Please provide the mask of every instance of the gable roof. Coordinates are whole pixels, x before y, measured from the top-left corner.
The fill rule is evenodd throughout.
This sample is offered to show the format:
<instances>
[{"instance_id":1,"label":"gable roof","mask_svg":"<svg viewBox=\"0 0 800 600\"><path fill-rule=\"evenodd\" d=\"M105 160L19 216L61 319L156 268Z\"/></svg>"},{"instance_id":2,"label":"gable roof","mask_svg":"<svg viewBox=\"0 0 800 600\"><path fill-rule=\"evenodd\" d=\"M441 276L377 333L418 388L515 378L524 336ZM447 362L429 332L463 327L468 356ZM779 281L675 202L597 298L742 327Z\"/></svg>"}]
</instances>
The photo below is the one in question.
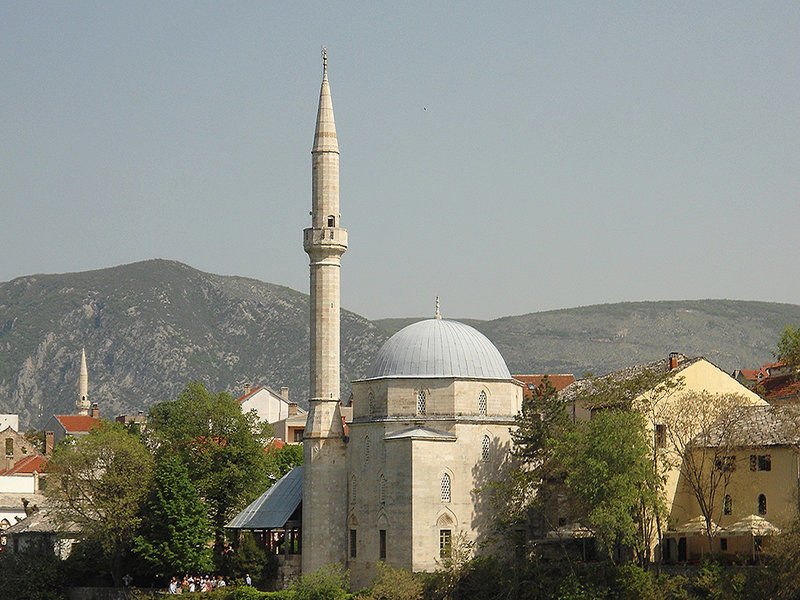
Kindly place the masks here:
<instances>
[{"instance_id":1,"label":"gable roof","mask_svg":"<svg viewBox=\"0 0 800 600\"><path fill-rule=\"evenodd\" d=\"M232 519L225 527L231 529L263 530L283 528L302 501L303 466L291 470L258 498Z\"/></svg>"},{"instance_id":2,"label":"gable roof","mask_svg":"<svg viewBox=\"0 0 800 600\"><path fill-rule=\"evenodd\" d=\"M49 459L41 455L31 455L19 460L10 468L4 471L0 471L0 476L24 474L31 474L35 472L42 473Z\"/></svg>"},{"instance_id":3,"label":"gable roof","mask_svg":"<svg viewBox=\"0 0 800 600\"><path fill-rule=\"evenodd\" d=\"M85 415L54 415L54 417L62 426L67 434L86 433L100 426L100 419Z\"/></svg>"},{"instance_id":4,"label":"gable roof","mask_svg":"<svg viewBox=\"0 0 800 600\"><path fill-rule=\"evenodd\" d=\"M648 371L659 373L678 373L691 365L703 360L712 364L703 357L689 358L682 354L677 354L677 368L670 369L670 357L628 367L596 378L597 380L621 383L632 380L636 377ZM580 393L589 392L594 388L594 379L589 378L576 381L563 389L560 394L564 400L573 401Z\"/></svg>"},{"instance_id":5,"label":"gable roof","mask_svg":"<svg viewBox=\"0 0 800 600\"><path fill-rule=\"evenodd\" d=\"M792 406L785 406L758 405L746 407L741 417L741 437L736 445L744 448L755 447L778 446L800 446L800 430L797 426L800 422L800 408ZM714 447L714 443L707 443L707 447Z\"/></svg>"}]
</instances>

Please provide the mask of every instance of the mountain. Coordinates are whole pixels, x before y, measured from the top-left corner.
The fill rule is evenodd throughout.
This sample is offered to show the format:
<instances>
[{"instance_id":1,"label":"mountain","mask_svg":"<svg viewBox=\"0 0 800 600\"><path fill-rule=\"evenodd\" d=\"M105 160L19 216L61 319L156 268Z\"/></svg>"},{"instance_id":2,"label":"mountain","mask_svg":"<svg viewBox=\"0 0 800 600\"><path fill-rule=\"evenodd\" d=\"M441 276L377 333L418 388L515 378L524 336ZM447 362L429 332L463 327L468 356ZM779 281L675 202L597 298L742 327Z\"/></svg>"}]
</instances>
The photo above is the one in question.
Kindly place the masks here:
<instances>
[{"instance_id":1,"label":"mountain","mask_svg":"<svg viewBox=\"0 0 800 600\"><path fill-rule=\"evenodd\" d=\"M0 411L19 412L21 423L39 426L53 413L73 413L77 388L81 347L86 346L90 381L90 401L97 402L104 417L143 410L155 402L176 397L189 380L203 381L214 390L228 390L237 395L245 383L290 387L290 398L303 402L308 394L308 351L309 337L308 296L290 289L250 279L207 274L175 261L153 260L83 273L25 276L0 285ZM349 381L364 373L376 349L387 336L367 320L351 312L342 311L342 372L343 394L349 394Z\"/></svg>"},{"instance_id":2,"label":"mountain","mask_svg":"<svg viewBox=\"0 0 800 600\"><path fill-rule=\"evenodd\" d=\"M51 413L73 413L77 387L81 347L86 346L90 380L90 401L98 402L105 417L147 409L152 403L176 397L189 380L204 381L210 388L238 394L246 384L290 387L290 397L304 405L308 394L308 296L288 288L245 278L204 273L174 261L153 260L83 273L25 276L0 285L0 412L18 412L23 425L41 426ZM705 356L726 370L757 366L768 361L785 324L800 324L800 305L720 300L695 301L622 303L542 312L487 321L463 320L486 334L498 347L513 372L542 372L601 373L665 356L669 351ZM349 396L349 381L364 375L376 351L392 332L417 319L384 319L373 323L351 312L342 311L342 393Z\"/></svg>"},{"instance_id":3,"label":"mountain","mask_svg":"<svg viewBox=\"0 0 800 600\"><path fill-rule=\"evenodd\" d=\"M497 346L513 373L573 373L580 377L587 373L600 374L664 357L672 350L691 356L702 355L729 373L738 368L753 368L773 359L773 352L785 325L800 323L800 306L776 303L726 300L635 302L589 306L513 316L487 321L463 320L483 333ZM417 318L405 318L374 321L389 335Z\"/></svg>"}]
</instances>

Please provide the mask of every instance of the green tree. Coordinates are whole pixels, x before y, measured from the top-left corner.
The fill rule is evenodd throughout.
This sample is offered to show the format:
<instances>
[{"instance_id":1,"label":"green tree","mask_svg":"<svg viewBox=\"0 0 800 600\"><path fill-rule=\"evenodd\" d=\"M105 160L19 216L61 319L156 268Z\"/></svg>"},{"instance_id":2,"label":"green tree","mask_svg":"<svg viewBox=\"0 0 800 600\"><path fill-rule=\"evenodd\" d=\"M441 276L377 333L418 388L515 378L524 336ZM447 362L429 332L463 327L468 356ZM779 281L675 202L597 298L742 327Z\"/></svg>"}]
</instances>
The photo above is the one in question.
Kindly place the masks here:
<instances>
[{"instance_id":1,"label":"green tree","mask_svg":"<svg viewBox=\"0 0 800 600\"><path fill-rule=\"evenodd\" d=\"M613 562L615 551L621 544L633 548L639 564L648 564L651 536L648 526L653 514L662 510L661 479L653 468L651 442L647 431L645 417L638 412L618 409L607 409L597 413L591 420L579 423L557 442L553 457L565 474L564 485L576 503L584 524L592 530L601 546L607 550L609 559Z\"/></svg>"},{"instance_id":2,"label":"green tree","mask_svg":"<svg viewBox=\"0 0 800 600\"><path fill-rule=\"evenodd\" d=\"M152 489L142 512L143 519L139 534L134 540L134 551L150 565L156 575L160 577L176 573L206 572L212 568L212 553L208 543L213 538L205 506L190 478L188 469L178 454L165 454L159 459L155 470Z\"/></svg>"},{"instance_id":3,"label":"green tree","mask_svg":"<svg viewBox=\"0 0 800 600\"><path fill-rule=\"evenodd\" d=\"M545 517L545 507L549 505L555 491L551 460L556 440L572 425L564 404L546 375L541 383L533 390L531 395L523 400L521 412L515 417L515 427L512 432L514 466L505 484L499 484L497 497L501 508L497 513L501 529L510 529L518 523L533 520L546 529L548 524L541 522Z\"/></svg>"},{"instance_id":4,"label":"green tree","mask_svg":"<svg viewBox=\"0 0 800 600\"><path fill-rule=\"evenodd\" d=\"M267 452L267 470L270 480L276 481L285 475L295 467L303 465L303 448L302 444L287 444L280 448L276 448L272 445Z\"/></svg>"},{"instance_id":5,"label":"green tree","mask_svg":"<svg viewBox=\"0 0 800 600\"><path fill-rule=\"evenodd\" d=\"M214 533L216 552L221 555L224 545L224 525L242 508L270 486L268 464L264 449L271 435L271 427L260 422L254 412L243 413L235 399L225 392L213 393L206 389L202 383L190 383L176 400L163 402L152 407L148 424L148 435L158 453L171 453L180 456L188 468L190 477L205 503Z\"/></svg>"},{"instance_id":6,"label":"green tree","mask_svg":"<svg viewBox=\"0 0 800 600\"><path fill-rule=\"evenodd\" d=\"M98 541L101 546L115 585L120 585L122 559L128 550L140 522L140 509L148 490L153 468L152 456L139 438L127 432L121 425L103 422L101 426L82 437L70 440L58 446L48 466L49 485L46 492L60 522L74 524L85 539Z\"/></svg>"},{"instance_id":7,"label":"green tree","mask_svg":"<svg viewBox=\"0 0 800 600\"><path fill-rule=\"evenodd\" d=\"M781 361L797 370L800 369L800 326L794 327L787 325L784 330L777 345L776 357Z\"/></svg>"}]
</instances>

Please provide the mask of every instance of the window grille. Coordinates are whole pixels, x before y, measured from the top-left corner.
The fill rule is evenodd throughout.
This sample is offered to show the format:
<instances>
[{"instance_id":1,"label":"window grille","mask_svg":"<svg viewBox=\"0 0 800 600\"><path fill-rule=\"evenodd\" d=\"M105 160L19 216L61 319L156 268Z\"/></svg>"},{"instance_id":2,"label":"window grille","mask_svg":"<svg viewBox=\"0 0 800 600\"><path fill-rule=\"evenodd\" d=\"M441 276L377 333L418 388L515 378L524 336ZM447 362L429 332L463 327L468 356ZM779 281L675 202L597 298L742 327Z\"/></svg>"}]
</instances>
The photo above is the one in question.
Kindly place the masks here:
<instances>
[{"instance_id":1,"label":"window grille","mask_svg":"<svg viewBox=\"0 0 800 600\"><path fill-rule=\"evenodd\" d=\"M441 502L451 502L451 480L449 474L444 473L441 479Z\"/></svg>"},{"instance_id":2,"label":"window grille","mask_svg":"<svg viewBox=\"0 0 800 600\"><path fill-rule=\"evenodd\" d=\"M725 515L731 515L732 513L732 499L730 495L725 495L723 503L723 511Z\"/></svg>"},{"instance_id":3,"label":"window grille","mask_svg":"<svg viewBox=\"0 0 800 600\"><path fill-rule=\"evenodd\" d=\"M479 413L482 416L486 416L487 412L487 397L485 391L481 391L479 397L478 401Z\"/></svg>"},{"instance_id":4,"label":"window grille","mask_svg":"<svg viewBox=\"0 0 800 600\"><path fill-rule=\"evenodd\" d=\"M440 558L448 558L451 556L452 546L452 530L446 529L440 530L439 542Z\"/></svg>"},{"instance_id":5,"label":"window grille","mask_svg":"<svg viewBox=\"0 0 800 600\"><path fill-rule=\"evenodd\" d=\"M417 413L421 415L426 415L426 393L420 389L417 394Z\"/></svg>"},{"instance_id":6,"label":"window grille","mask_svg":"<svg viewBox=\"0 0 800 600\"><path fill-rule=\"evenodd\" d=\"M483 461L488 461L490 452L490 439L488 435L484 435L482 439L481 456Z\"/></svg>"},{"instance_id":7,"label":"window grille","mask_svg":"<svg viewBox=\"0 0 800 600\"><path fill-rule=\"evenodd\" d=\"M357 529L350 529L349 533L350 541L349 539L350 553L350 558L357 558Z\"/></svg>"}]
</instances>

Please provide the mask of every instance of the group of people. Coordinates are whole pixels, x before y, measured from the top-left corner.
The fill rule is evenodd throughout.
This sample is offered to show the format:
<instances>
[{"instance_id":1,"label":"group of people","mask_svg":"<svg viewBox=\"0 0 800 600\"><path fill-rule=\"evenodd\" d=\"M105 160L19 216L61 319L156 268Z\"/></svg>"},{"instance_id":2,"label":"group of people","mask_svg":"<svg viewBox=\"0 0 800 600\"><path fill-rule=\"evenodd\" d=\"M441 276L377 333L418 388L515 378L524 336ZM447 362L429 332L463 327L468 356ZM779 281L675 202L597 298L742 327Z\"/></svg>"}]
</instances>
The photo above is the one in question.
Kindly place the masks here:
<instances>
[{"instance_id":1,"label":"group of people","mask_svg":"<svg viewBox=\"0 0 800 600\"><path fill-rule=\"evenodd\" d=\"M222 575L214 576L207 575L203 576L194 576L186 575L181 579L173 575L168 587L168 594L172 595L187 592L207 592L219 588L226 587L227 583ZM250 576L247 575L246 580L249 586Z\"/></svg>"}]
</instances>

